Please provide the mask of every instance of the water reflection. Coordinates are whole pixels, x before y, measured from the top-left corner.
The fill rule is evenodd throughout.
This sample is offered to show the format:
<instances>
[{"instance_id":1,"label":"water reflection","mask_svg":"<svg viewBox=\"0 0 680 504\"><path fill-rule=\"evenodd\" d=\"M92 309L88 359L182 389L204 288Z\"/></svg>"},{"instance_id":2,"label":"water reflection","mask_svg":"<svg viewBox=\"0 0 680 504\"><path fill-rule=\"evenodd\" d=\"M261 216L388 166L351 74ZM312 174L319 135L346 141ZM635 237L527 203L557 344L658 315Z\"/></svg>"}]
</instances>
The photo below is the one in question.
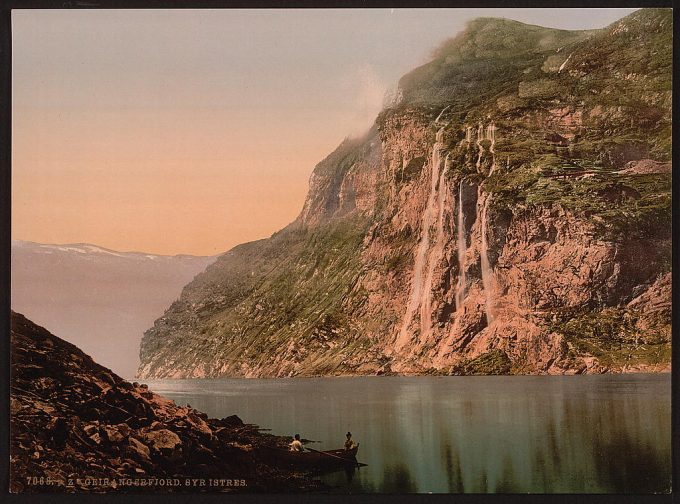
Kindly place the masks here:
<instances>
[{"instance_id":1,"label":"water reflection","mask_svg":"<svg viewBox=\"0 0 680 504\"><path fill-rule=\"evenodd\" d=\"M340 448L349 429L360 446L357 458L368 466L323 476L324 480L341 492L386 492L390 493L447 492L629 493L667 492L670 487L670 375L632 375L622 376L537 377L402 377L260 380L193 380L149 382L150 387L182 403L189 403L212 416L222 417L235 413L248 422L271 428L274 433L288 435L299 431L304 437L321 441L314 449Z\"/></svg>"}]
</instances>

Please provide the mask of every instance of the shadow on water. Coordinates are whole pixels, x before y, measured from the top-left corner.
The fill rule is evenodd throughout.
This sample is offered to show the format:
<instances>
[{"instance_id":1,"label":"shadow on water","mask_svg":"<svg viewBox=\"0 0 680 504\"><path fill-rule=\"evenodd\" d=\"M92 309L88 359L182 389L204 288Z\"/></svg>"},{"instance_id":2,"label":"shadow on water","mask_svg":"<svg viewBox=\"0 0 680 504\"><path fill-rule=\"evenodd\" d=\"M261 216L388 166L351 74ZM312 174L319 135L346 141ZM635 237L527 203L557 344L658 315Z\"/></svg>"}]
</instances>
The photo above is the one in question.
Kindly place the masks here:
<instances>
[{"instance_id":1,"label":"shadow on water","mask_svg":"<svg viewBox=\"0 0 680 504\"><path fill-rule=\"evenodd\" d=\"M315 475L323 479L328 483L334 483L330 486L338 485L342 486L345 484L351 486L361 467L366 467L366 464L357 463L356 465L346 465L342 468L328 469L314 472Z\"/></svg>"},{"instance_id":2,"label":"shadow on water","mask_svg":"<svg viewBox=\"0 0 680 504\"><path fill-rule=\"evenodd\" d=\"M356 466L349 466L344 469L347 484L351 485L352 482L355 474L358 469Z\"/></svg>"},{"instance_id":3,"label":"shadow on water","mask_svg":"<svg viewBox=\"0 0 680 504\"><path fill-rule=\"evenodd\" d=\"M610 440L602 440L599 436L594 439L594 451L597 455L597 472L600 479L607 482L608 490L612 492L645 494L649 493L669 493L671 488L671 477L668 464L663 462L656 451L650 446L641 445L627 437Z\"/></svg>"},{"instance_id":4,"label":"shadow on water","mask_svg":"<svg viewBox=\"0 0 680 504\"><path fill-rule=\"evenodd\" d=\"M507 456L503 458L503 459L501 476L493 491L496 493L519 493L523 489L516 483L517 479L515 473L512 460Z\"/></svg>"},{"instance_id":5,"label":"shadow on water","mask_svg":"<svg viewBox=\"0 0 680 504\"><path fill-rule=\"evenodd\" d=\"M454 459L454 457L450 443L446 443L444 447L444 457L446 468L447 484L449 493L465 493L465 488L462 476L462 472L459 458L457 452Z\"/></svg>"},{"instance_id":6,"label":"shadow on water","mask_svg":"<svg viewBox=\"0 0 680 504\"><path fill-rule=\"evenodd\" d=\"M385 467L383 474L383 479L379 487L379 492L386 493L413 493L417 491L417 486L409 470L405 464L401 463L396 464Z\"/></svg>"},{"instance_id":7,"label":"shadow on water","mask_svg":"<svg viewBox=\"0 0 680 504\"><path fill-rule=\"evenodd\" d=\"M341 493L414 493L418 491L417 484L407 466L401 463L397 463L383 468L381 480L376 484L372 481L362 481L361 474L362 468L355 466L349 466L342 470L323 475L323 481L332 488L332 492Z\"/></svg>"}]
</instances>

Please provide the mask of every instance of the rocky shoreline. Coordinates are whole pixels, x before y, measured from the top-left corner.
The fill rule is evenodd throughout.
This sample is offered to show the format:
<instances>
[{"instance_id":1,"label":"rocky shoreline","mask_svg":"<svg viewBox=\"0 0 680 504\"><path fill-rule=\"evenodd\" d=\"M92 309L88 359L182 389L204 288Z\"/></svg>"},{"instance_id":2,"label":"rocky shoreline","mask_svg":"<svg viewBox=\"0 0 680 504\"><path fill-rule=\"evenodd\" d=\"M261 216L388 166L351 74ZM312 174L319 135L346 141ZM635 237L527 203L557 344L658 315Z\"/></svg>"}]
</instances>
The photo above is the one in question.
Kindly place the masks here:
<instances>
[{"instance_id":1,"label":"rocky shoreline","mask_svg":"<svg viewBox=\"0 0 680 504\"><path fill-rule=\"evenodd\" d=\"M149 390L146 385L126 381L95 362L75 346L55 336L13 311L11 332L10 491L14 493L27 492L294 492L323 489L322 483L308 475L273 464L266 454L268 448L286 448L289 439L262 433L258 426L244 423L235 415L216 420L188 406L183 407Z\"/></svg>"}]
</instances>

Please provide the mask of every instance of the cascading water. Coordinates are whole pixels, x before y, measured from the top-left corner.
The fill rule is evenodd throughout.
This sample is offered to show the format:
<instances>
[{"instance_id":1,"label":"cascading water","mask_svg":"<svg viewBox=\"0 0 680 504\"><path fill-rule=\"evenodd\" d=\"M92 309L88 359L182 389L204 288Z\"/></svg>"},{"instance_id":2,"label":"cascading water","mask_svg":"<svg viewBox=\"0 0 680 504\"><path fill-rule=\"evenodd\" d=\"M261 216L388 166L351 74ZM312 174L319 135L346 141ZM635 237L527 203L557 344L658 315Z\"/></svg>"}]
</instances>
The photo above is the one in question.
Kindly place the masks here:
<instances>
[{"instance_id":1,"label":"cascading water","mask_svg":"<svg viewBox=\"0 0 680 504\"><path fill-rule=\"evenodd\" d=\"M395 343L395 349L400 349L410 341L409 329L415 312L422 301L423 291L423 271L427 260L427 256L430 245L430 231L435 215L435 206L437 202L437 189L440 176L439 172L441 160L441 152L444 146L443 142L444 126L437 131L431 158L431 186L427 204L422 217L421 228L421 237L418 245L414 264L410 296L400 332Z\"/></svg>"},{"instance_id":2,"label":"cascading water","mask_svg":"<svg viewBox=\"0 0 680 504\"><path fill-rule=\"evenodd\" d=\"M445 177L449 167L449 155L447 154L444 163L444 167L440 175L437 190L438 194L437 203L438 215L435 241L428 259L428 271L425 282L423 292L423 300L421 304L420 315L421 324L420 341L426 341L431 333L432 325L432 285L435 266L440 262L444 254L444 216L446 193L446 181Z\"/></svg>"},{"instance_id":3,"label":"cascading water","mask_svg":"<svg viewBox=\"0 0 680 504\"><path fill-rule=\"evenodd\" d=\"M466 140L467 144L470 144L472 141L472 130L473 128L468 126L466 129Z\"/></svg>"},{"instance_id":4,"label":"cascading water","mask_svg":"<svg viewBox=\"0 0 680 504\"><path fill-rule=\"evenodd\" d=\"M461 181L459 187L459 191L457 219L457 256L459 269L459 273L455 296L456 306L456 311L461 310L465 297L466 282L465 263L465 259L467 251L465 224L465 218L463 210L463 181Z\"/></svg>"},{"instance_id":5,"label":"cascading water","mask_svg":"<svg viewBox=\"0 0 680 504\"><path fill-rule=\"evenodd\" d=\"M492 155L492 164L489 172L489 176L494 172L496 168L495 157L495 152L496 134L495 136L496 128L495 124L493 121L486 127L486 133L485 138L490 141L489 153Z\"/></svg>"},{"instance_id":6,"label":"cascading water","mask_svg":"<svg viewBox=\"0 0 680 504\"><path fill-rule=\"evenodd\" d=\"M558 74L561 73L570 59L572 55L573 54L569 54L569 55L565 61L561 64L558 70Z\"/></svg>"},{"instance_id":7,"label":"cascading water","mask_svg":"<svg viewBox=\"0 0 680 504\"><path fill-rule=\"evenodd\" d=\"M432 362L436 365L446 360L446 357L451 351L460 336L461 320L464 313L463 306L466 295L466 279L465 260L467 253L467 242L465 226L465 219L463 207L463 202L464 180L459 183L457 218L457 256L459 271L455 294L456 314L447 339L440 345L436 356Z\"/></svg>"},{"instance_id":8,"label":"cascading water","mask_svg":"<svg viewBox=\"0 0 680 504\"><path fill-rule=\"evenodd\" d=\"M496 142L495 135L496 127L494 122L493 121L487 126L486 130L485 139L490 140L491 143L490 152L494 153L495 140Z\"/></svg>"},{"instance_id":9,"label":"cascading water","mask_svg":"<svg viewBox=\"0 0 680 504\"><path fill-rule=\"evenodd\" d=\"M436 124L438 124L440 119L443 114L450 106L448 106L443 109L442 110L438 115L434 122Z\"/></svg>"},{"instance_id":10,"label":"cascading water","mask_svg":"<svg viewBox=\"0 0 680 504\"><path fill-rule=\"evenodd\" d=\"M487 324L492 324L495 313L494 307L495 291L493 272L488 257L488 243L487 239L488 219L488 210L491 200L490 192L485 199L482 208L480 225L481 227L481 248L480 253L482 282L485 295L485 308ZM480 199L482 193L480 188Z\"/></svg>"},{"instance_id":11,"label":"cascading water","mask_svg":"<svg viewBox=\"0 0 680 504\"><path fill-rule=\"evenodd\" d=\"M483 157L484 149L482 145L482 141L484 140L484 130L482 124L480 123L477 130L477 139L475 143L478 148L478 157L476 162L476 166L478 173L480 169L482 157Z\"/></svg>"}]
</instances>

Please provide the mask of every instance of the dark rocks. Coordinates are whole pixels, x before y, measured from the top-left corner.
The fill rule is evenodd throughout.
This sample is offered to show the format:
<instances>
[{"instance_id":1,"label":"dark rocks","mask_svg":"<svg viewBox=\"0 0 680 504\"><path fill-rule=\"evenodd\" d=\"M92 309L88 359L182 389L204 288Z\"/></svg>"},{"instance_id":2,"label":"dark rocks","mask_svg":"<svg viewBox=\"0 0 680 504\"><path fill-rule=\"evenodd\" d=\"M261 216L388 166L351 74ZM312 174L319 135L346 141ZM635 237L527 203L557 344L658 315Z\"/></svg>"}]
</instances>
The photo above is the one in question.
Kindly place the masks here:
<instances>
[{"instance_id":1,"label":"dark rocks","mask_svg":"<svg viewBox=\"0 0 680 504\"><path fill-rule=\"evenodd\" d=\"M180 438L173 432L167 429L162 429L155 431L151 431L144 434L142 439L147 446L154 450L162 453L166 455L170 455L176 450L180 448L182 443Z\"/></svg>"},{"instance_id":2,"label":"dark rocks","mask_svg":"<svg viewBox=\"0 0 680 504\"><path fill-rule=\"evenodd\" d=\"M101 372L100 376L104 382L112 386L116 385L116 381L114 379L110 374L106 372Z\"/></svg>"},{"instance_id":3,"label":"dark rocks","mask_svg":"<svg viewBox=\"0 0 680 504\"><path fill-rule=\"evenodd\" d=\"M231 415L227 417L222 419L221 420L222 424L226 425L227 426L242 426L244 425L242 420L236 415Z\"/></svg>"},{"instance_id":4,"label":"dark rocks","mask_svg":"<svg viewBox=\"0 0 680 504\"><path fill-rule=\"evenodd\" d=\"M134 458L141 461L147 463L151 463L150 456L150 451L148 447L143 443L139 440L133 437L129 437L128 442L128 449L125 451Z\"/></svg>"},{"instance_id":5,"label":"dark rocks","mask_svg":"<svg viewBox=\"0 0 680 504\"><path fill-rule=\"evenodd\" d=\"M217 478L246 480L249 485L238 490L266 490L287 491L318 487L319 483L275 465L264 455L257 455L257 447L286 446L287 439L260 433L257 426L245 425L235 414L219 421L189 407L181 407L149 390L147 385L127 382L94 362L74 346L51 335L22 316L12 313L11 449L11 488L12 492L59 491L79 491L98 492L131 490L117 479L152 478ZM25 485L26 479L30 476L51 478L49 485ZM190 487L165 486L146 488L150 491L191 491ZM93 485L75 482L71 487L66 485L68 479L87 478L104 483ZM230 487L213 487L209 491L235 491ZM47 340L51 351L43 352Z\"/></svg>"},{"instance_id":6,"label":"dark rocks","mask_svg":"<svg viewBox=\"0 0 680 504\"><path fill-rule=\"evenodd\" d=\"M119 429L114 426L110 426L106 425L108 426L103 426L104 435L105 435L108 442L117 444L122 442L127 437L122 433L121 433Z\"/></svg>"},{"instance_id":7,"label":"dark rocks","mask_svg":"<svg viewBox=\"0 0 680 504\"><path fill-rule=\"evenodd\" d=\"M65 442L68 437L68 428L66 420L62 417L53 417L49 422L47 426L47 432L56 447L59 448L63 447Z\"/></svg>"}]
</instances>

